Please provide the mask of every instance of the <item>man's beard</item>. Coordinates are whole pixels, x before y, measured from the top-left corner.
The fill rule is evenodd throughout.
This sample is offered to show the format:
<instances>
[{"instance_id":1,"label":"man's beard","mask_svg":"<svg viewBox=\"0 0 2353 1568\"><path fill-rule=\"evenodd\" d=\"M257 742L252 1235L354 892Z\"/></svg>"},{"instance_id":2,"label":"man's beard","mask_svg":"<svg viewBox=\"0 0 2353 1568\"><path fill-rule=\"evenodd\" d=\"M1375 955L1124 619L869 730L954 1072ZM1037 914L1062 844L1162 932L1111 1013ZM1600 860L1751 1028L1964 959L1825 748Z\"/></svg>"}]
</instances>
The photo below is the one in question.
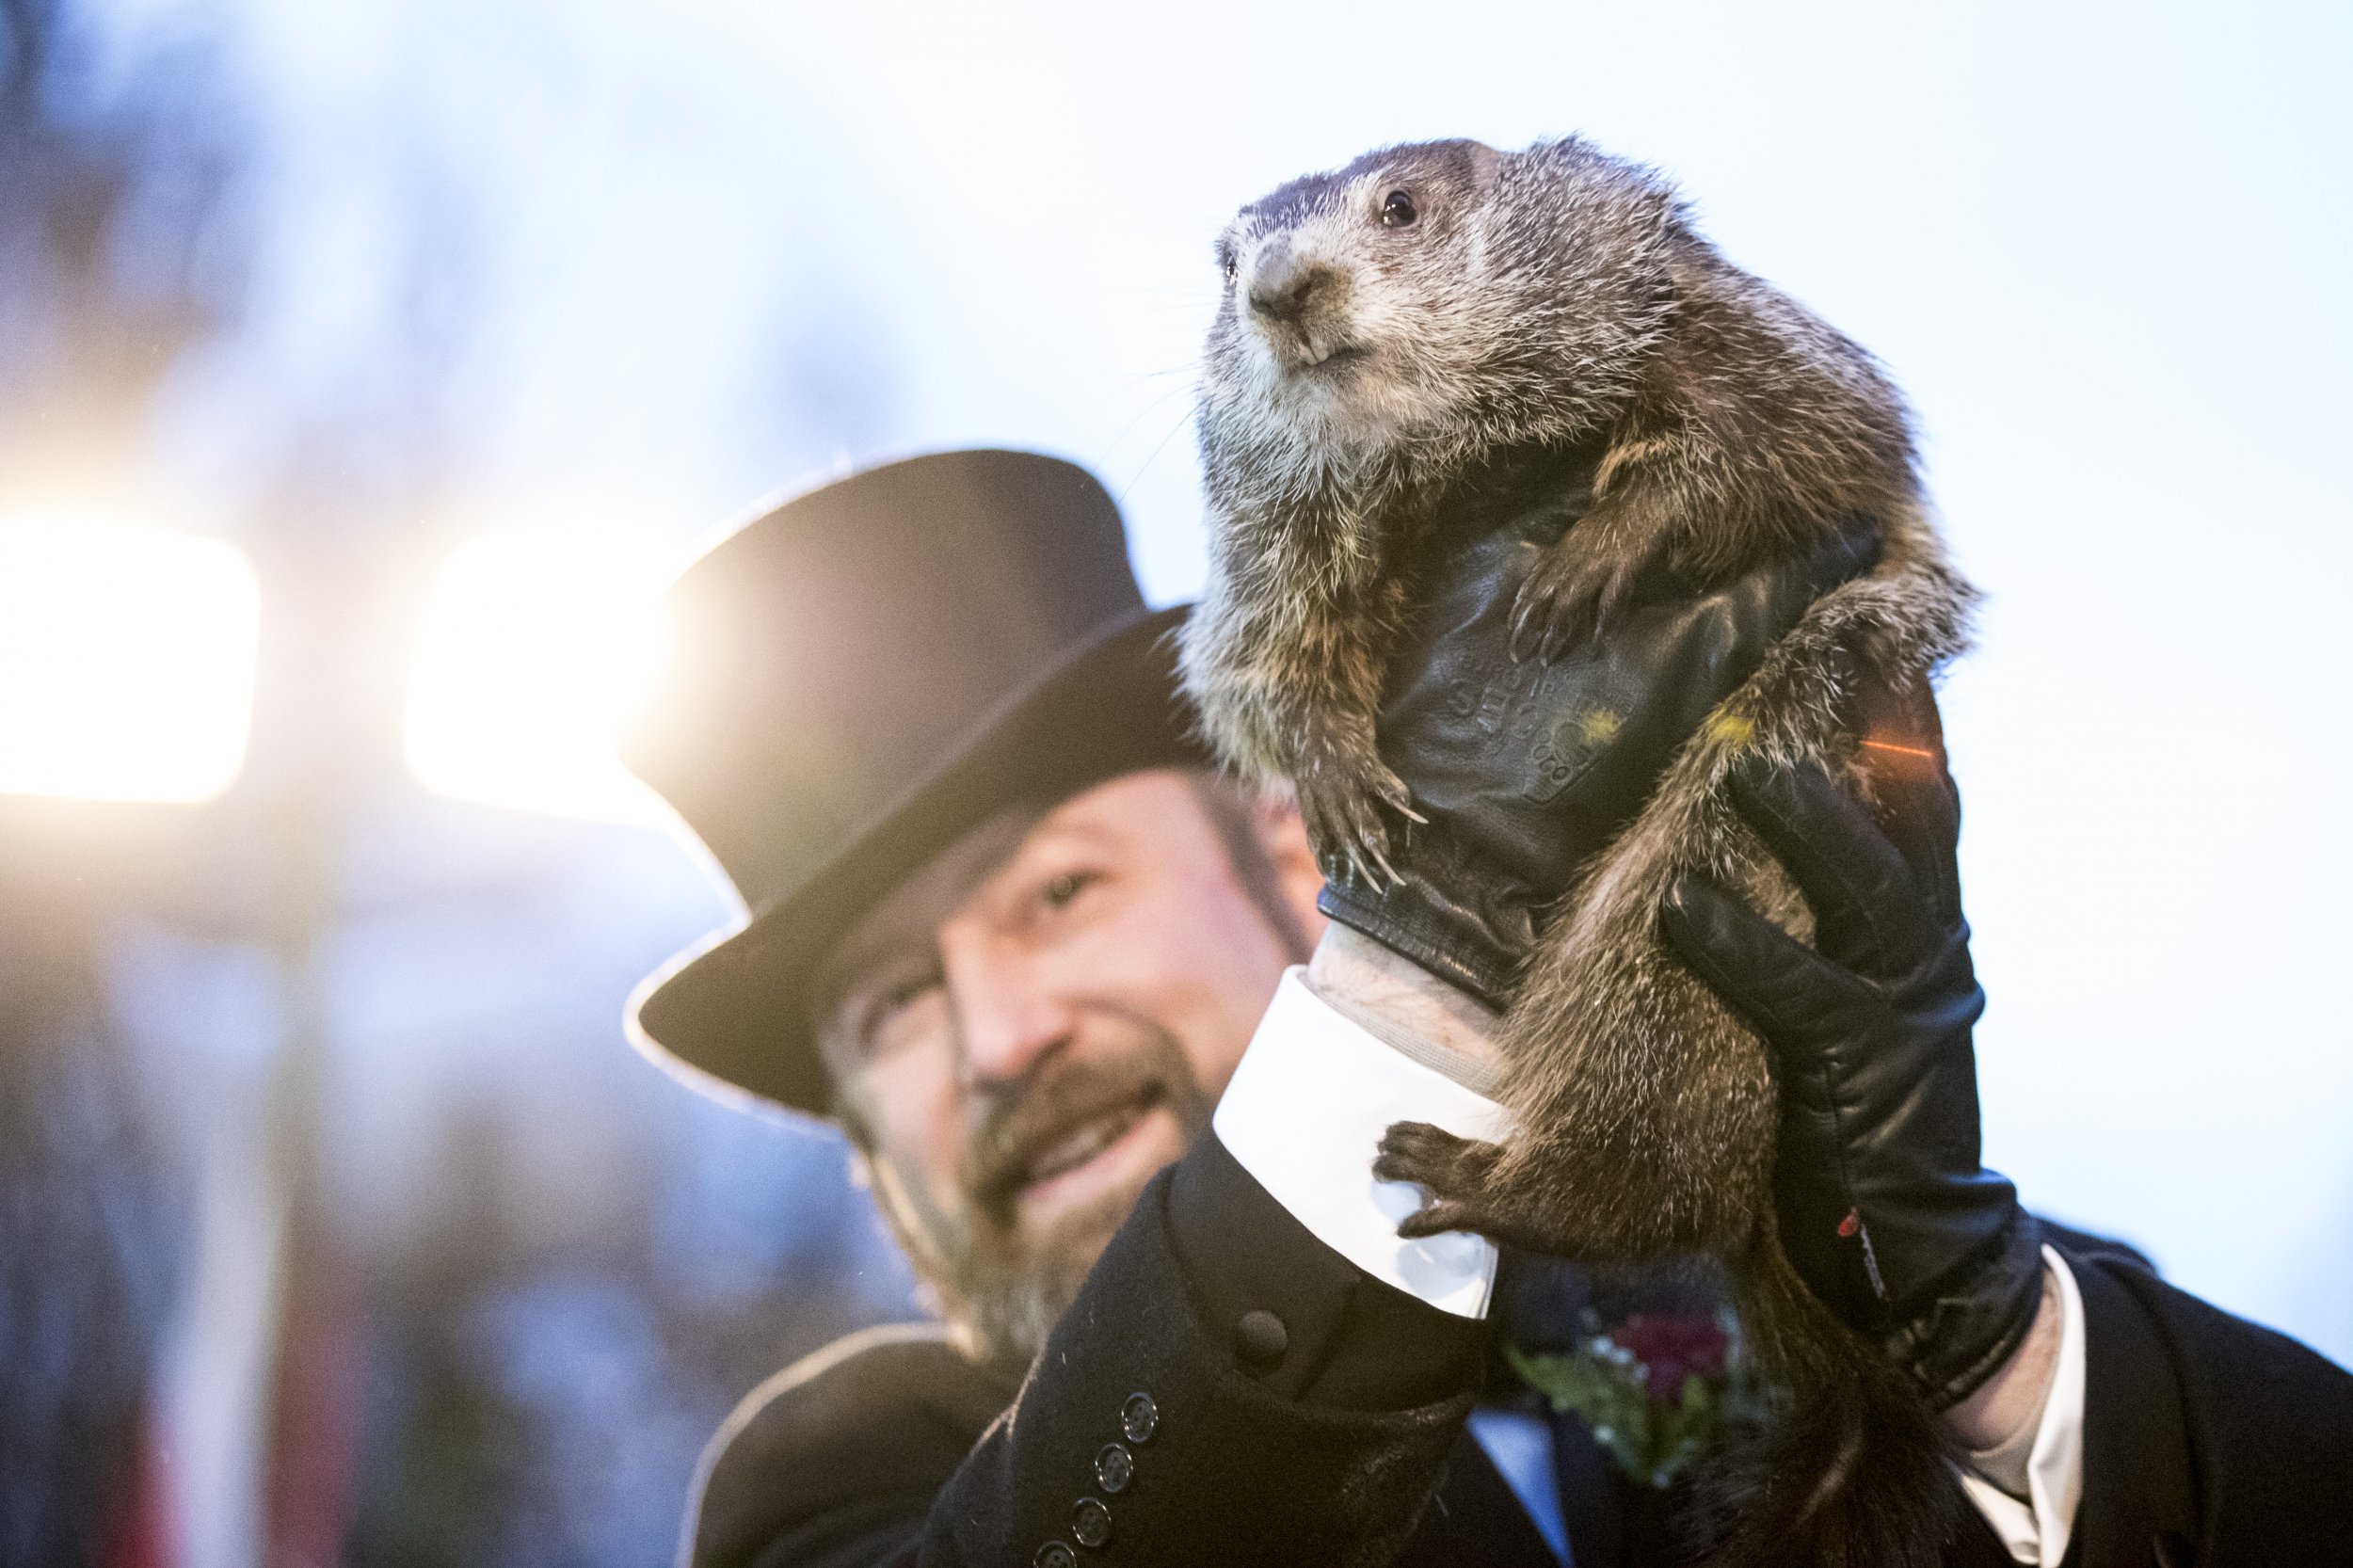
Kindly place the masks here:
<instances>
[{"instance_id":1,"label":"man's beard","mask_svg":"<svg viewBox=\"0 0 2353 1568\"><path fill-rule=\"evenodd\" d=\"M1044 1225L1024 1225L1018 1205L1022 1188L1064 1169L1075 1168L1157 1110L1175 1116L1187 1146L1208 1127L1211 1108L1176 1035L1157 1025L1127 1015L1094 1013L1066 1059L1016 1084L993 1092L970 1134L958 1169L954 1205L946 1208L877 1160L880 1207L969 1356L1016 1380L1030 1366L1135 1202L1134 1191L1114 1191L1059 1213Z\"/></svg>"}]
</instances>

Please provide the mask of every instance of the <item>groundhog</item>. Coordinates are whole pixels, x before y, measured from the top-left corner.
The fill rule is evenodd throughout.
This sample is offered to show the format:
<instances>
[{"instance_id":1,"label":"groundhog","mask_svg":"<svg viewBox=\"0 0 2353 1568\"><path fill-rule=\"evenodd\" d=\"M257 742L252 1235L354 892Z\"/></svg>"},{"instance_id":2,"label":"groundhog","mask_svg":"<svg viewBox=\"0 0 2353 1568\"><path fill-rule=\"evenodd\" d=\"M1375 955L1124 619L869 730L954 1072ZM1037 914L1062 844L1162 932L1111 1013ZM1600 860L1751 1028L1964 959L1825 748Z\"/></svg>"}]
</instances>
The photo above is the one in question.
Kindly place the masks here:
<instances>
[{"instance_id":1,"label":"groundhog","mask_svg":"<svg viewBox=\"0 0 2353 1568\"><path fill-rule=\"evenodd\" d=\"M1577 494L1589 508L1531 562L1513 606L1513 657L1552 661L1653 596L1694 593L1861 523L1878 534L1875 567L1823 595L1680 752L1641 810L1586 868L1542 926L1498 1031L1518 1131L1505 1145L1468 1143L1417 1123L1392 1128L1375 1171L1431 1192L1404 1235L1467 1229L1530 1251L1608 1266L1708 1254L1723 1263L1757 1369L1782 1391L1776 1417L1757 1443L1722 1460L1699 1507L1711 1562L1923 1565L1939 1560L1961 1501L1933 1414L1898 1373L1805 1290L1776 1241L1770 1181L1778 1110L1765 1046L1661 946L1657 909L1679 873L1711 874L1804 940L1812 921L1793 886L1729 808L1722 780L1743 757L1822 764L1869 789L1858 759L1857 693L1915 688L1964 646L1972 591L1946 565L1924 502L1906 406L1870 355L1783 294L1721 257L1662 177L1571 136L1507 154L1468 140L1391 148L1287 185L1242 209L1218 242L1225 290L1208 344L1198 423L1213 530L1211 583L1185 632L1182 667L1210 739L1241 770L1290 780L1328 877L1379 886L1391 836L1419 820L1409 792L1379 756L1374 719L1425 552L1504 506Z\"/></svg>"}]
</instances>

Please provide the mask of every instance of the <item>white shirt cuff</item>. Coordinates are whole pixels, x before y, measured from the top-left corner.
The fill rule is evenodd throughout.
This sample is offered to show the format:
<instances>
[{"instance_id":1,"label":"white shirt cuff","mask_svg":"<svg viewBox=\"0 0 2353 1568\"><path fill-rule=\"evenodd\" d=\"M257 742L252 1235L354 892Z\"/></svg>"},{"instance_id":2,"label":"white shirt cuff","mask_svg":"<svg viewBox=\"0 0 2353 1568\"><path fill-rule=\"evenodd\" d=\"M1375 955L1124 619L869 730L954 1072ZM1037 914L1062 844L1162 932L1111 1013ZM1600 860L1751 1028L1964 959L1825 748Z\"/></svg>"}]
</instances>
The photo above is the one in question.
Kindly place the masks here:
<instances>
[{"instance_id":1,"label":"white shirt cuff","mask_svg":"<svg viewBox=\"0 0 2353 1568\"><path fill-rule=\"evenodd\" d=\"M1961 1473L1964 1492L2000 1538L2014 1562L2056 1568L2067 1552L2082 1486L2086 1349L2084 1312L2078 1286L2062 1256L2047 1244L2042 1248L2047 1270L2057 1284L2063 1316L2059 1348L2053 1383L2028 1462L2029 1499L2019 1501L1964 1467Z\"/></svg>"},{"instance_id":2,"label":"white shirt cuff","mask_svg":"<svg viewBox=\"0 0 2353 1568\"><path fill-rule=\"evenodd\" d=\"M1482 1237L1457 1232L1414 1240L1400 1239L1395 1227L1422 1206L1426 1194L1416 1184L1374 1181L1370 1169L1382 1136L1395 1121L1424 1121L1468 1139L1499 1140L1511 1126L1504 1108L1385 1043L1314 993L1296 966L1286 973L1213 1116L1212 1128L1238 1162L1316 1237L1368 1274L1458 1317L1485 1317L1497 1265L1497 1249Z\"/></svg>"}]
</instances>

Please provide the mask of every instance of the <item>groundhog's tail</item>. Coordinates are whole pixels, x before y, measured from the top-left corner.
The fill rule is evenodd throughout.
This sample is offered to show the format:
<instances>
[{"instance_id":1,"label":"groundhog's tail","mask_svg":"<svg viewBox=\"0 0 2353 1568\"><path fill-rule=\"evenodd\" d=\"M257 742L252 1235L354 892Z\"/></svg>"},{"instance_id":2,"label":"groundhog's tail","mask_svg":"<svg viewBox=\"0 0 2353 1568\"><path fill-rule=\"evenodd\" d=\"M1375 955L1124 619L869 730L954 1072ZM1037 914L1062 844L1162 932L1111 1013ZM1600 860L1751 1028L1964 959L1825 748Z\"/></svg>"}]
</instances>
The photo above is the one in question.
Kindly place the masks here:
<instances>
[{"instance_id":1,"label":"groundhog's tail","mask_svg":"<svg viewBox=\"0 0 2353 1568\"><path fill-rule=\"evenodd\" d=\"M1753 1365L1765 1380L1782 1390L1773 1418L1757 1432L1736 1438L1697 1478L1694 1515L1708 1568L1928 1568L1943 1561L1967 1504L1947 1457L1950 1450L1936 1416L1894 1366L1840 1323L1801 1281L1771 1237L1736 1268L1735 1285Z\"/></svg>"}]
</instances>

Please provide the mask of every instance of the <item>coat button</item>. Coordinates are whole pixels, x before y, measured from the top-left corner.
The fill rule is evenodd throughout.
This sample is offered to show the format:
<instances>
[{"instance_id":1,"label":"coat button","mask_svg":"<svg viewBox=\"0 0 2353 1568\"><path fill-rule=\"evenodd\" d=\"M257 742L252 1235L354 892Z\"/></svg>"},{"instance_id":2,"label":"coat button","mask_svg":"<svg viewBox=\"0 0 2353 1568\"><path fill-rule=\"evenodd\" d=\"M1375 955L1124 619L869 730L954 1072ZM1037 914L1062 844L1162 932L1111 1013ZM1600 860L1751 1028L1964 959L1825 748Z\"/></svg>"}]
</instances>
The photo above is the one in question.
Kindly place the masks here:
<instances>
[{"instance_id":1,"label":"coat button","mask_svg":"<svg viewBox=\"0 0 2353 1568\"><path fill-rule=\"evenodd\" d=\"M1109 1543L1112 1531L1111 1515L1107 1505L1095 1497L1082 1497L1075 1504L1072 1518L1072 1532L1080 1546L1096 1550Z\"/></svg>"},{"instance_id":2,"label":"coat button","mask_svg":"<svg viewBox=\"0 0 2353 1568\"><path fill-rule=\"evenodd\" d=\"M1040 1547L1033 1558L1033 1568L1076 1568L1077 1555L1069 1545L1060 1541L1049 1541Z\"/></svg>"},{"instance_id":3,"label":"coat button","mask_svg":"<svg viewBox=\"0 0 2353 1568\"><path fill-rule=\"evenodd\" d=\"M1156 1404L1148 1394L1140 1392L1128 1397L1123 1405L1120 1417L1122 1430L1129 1442L1139 1444L1147 1442L1157 1430L1159 1416Z\"/></svg>"},{"instance_id":4,"label":"coat button","mask_svg":"<svg viewBox=\"0 0 2353 1568\"><path fill-rule=\"evenodd\" d=\"M1119 1442L1104 1446L1096 1457L1094 1464L1094 1473L1102 1491L1109 1495L1117 1495L1125 1490L1132 1478L1134 1464L1132 1453Z\"/></svg>"},{"instance_id":5,"label":"coat button","mask_svg":"<svg viewBox=\"0 0 2353 1568\"><path fill-rule=\"evenodd\" d=\"M1279 1365L1288 1349L1288 1331L1280 1317L1262 1309L1247 1312L1237 1321L1234 1336L1237 1359L1244 1369L1257 1373L1270 1371Z\"/></svg>"}]
</instances>

